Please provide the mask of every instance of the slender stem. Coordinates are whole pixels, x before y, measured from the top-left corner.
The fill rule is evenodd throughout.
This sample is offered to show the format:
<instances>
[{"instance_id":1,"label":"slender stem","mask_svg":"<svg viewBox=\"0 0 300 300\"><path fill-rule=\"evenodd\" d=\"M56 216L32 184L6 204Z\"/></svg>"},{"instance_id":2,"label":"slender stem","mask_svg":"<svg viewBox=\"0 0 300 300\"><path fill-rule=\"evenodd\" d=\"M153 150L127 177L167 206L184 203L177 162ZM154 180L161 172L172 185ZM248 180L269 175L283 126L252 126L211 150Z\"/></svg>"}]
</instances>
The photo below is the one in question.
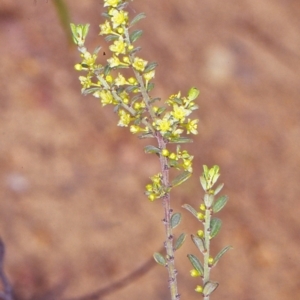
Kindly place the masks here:
<instances>
[{"instance_id":1,"label":"slender stem","mask_svg":"<svg viewBox=\"0 0 300 300\"><path fill-rule=\"evenodd\" d=\"M203 287L209 281L210 273L209 259L210 255L210 232L211 212L211 208L206 208L205 215L204 231L204 235L205 247L206 251L204 254L204 267L203 265L204 270L203 279ZM209 300L209 295L205 296L204 295L204 300Z\"/></svg>"},{"instance_id":2,"label":"slender stem","mask_svg":"<svg viewBox=\"0 0 300 300\"><path fill-rule=\"evenodd\" d=\"M180 297L178 293L176 275L177 277L177 271L175 267L174 253L173 242L173 236L171 224L171 219L172 211L170 203L170 194L168 191L163 197L164 217L163 221L165 226L165 237L166 235L165 246L167 255L166 256L167 262L166 266L168 270L169 280L169 287L171 295L171 300L178 300ZM168 188L170 184L169 181L169 169L166 157L160 155L160 162L162 174L162 179L164 187ZM166 143L160 133L158 133L157 138L160 150L166 148Z\"/></svg>"},{"instance_id":3,"label":"slender stem","mask_svg":"<svg viewBox=\"0 0 300 300\"><path fill-rule=\"evenodd\" d=\"M171 219L172 211L170 201L170 192L166 190L170 187L169 176L169 168L167 158L161 155L160 156L160 162L163 188L167 191L162 198L163 205L164 211L164 217L163 221L165 226L165 237L166 239L164 244L166 249L166 266L168 270L168 277L169 287L171 295L171 300L179 300L180 296L178 293L176 275L177 277L177 271L175 267L174 253L173 240L174 240L172 230L171 223ZM151 104L150 101L151 100L146 88L143 78L139 72L133 68L132 69L139 84L141 93L151 120L155 121L156 117ZM160 149L165 149L167 143L164 139L160 132L156 131L152 126L151 122L144 120L155 135ZM126 41L129 45L130 43L129 34L127 29L125 29ZM130 53L129 57L132 63L133 63L135 55Z\"/></svg>"}]
</instances>

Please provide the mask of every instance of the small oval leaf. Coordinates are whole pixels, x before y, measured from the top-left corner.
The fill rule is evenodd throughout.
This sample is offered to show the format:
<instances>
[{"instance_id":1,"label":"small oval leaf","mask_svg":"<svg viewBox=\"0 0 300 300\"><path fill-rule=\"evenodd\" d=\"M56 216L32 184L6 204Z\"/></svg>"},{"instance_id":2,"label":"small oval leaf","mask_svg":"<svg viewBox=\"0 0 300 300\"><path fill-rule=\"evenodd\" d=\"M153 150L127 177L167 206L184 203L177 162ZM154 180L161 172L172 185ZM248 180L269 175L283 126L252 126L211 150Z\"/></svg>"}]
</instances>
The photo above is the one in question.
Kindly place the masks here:
<instances>
[{"instance_id":1,"label":"small oval leaf","mask_svg":"<svg viewBox=\"0 0 300 300\"><path fill-rule=\"evenodd\" d=\"M187 256L195 270L197 270L202 277L203 274L203 267L201 263L198 258L194 255L192 254L188 254Z\"/></svg>"},{"instance_id":2,"label":"small oval leaf","mask_svg":"<svg viewBox=\"0 0 300 300\"><path fill-rule=\"evenodd\" d=\"M138 89L139 87L136 85L132 85L127 87L126 86L126 90L125 88L126 92L128 92L129 93L133 91Z\"/></svg>"},{"instance_id":3,"label":"small oval leaf","mask_svg":"<svg viewBox=\"0 0 300 300\"><path fill-rule=\"evenodd\" d=\"M156 62L152 62L148 64L147 65L144 70L143 73L147 73L155 69L158 64Z\"/></svg>"},{"instance_id":4,"label":"small oval leaf","mask_svg":"<svg viewBox=\"0 0 300 300\"><path fill-rule=\"evenodd\" d=\"M203 294L205 297L209 296L212 292L216 290L219 285L219 283L210 281L208 281L204 286L203 290Z\"/></svg>"},{"instance_id":5,"label":"small oval leaf","mask_svg":"<svg viewBox=\"0 0 300 300\"><path fill-rule=\"evenodd\" d=\"M156 154L160 153L160 149L156 147L151 145L147 145L146 147L145 145L144 151L145 149L145 153L158 153Z\"/></svg>"},{"instance_id":6,"label":"small oval leaf","mask_svg":"<svg viewBox=\"0 0 300 300\"><path fill-rule=\"evenodd\" d=\"M170 223L171 221L171 227L174 228L178 226L180 224L181 220L181 214L179 213L174 213L171 217Z\"/></svg>"},{"instance_id":7,"label":"small oval leaf","mask_svg":"<svg viewBox=\"0 0 300 300\"><path fill-rule=\"evenodd\" d=\"M224 186L224 183L223 183L219 185L218 185L214 192L214 195L216 195L221 191Z\"/></svg>"},{"instance_id":8,"label":"small oval leaf","mask_svg":"<svg viewBox=\"0 0 300 300\"><path fill-rule=\"evenodd\" d=\"M139 13L138 15L134 17L130 23L130 27L136 23L140 20L146 17L145 13Z\"/></svg>"},{"instance_id":9,"label":"small oval leaf","mask_svg":"<svg viewBox=\"0 0 300 300\"><path fill-rule=\"evenodd\" d=\"M232 246L227 246L225 247L218 253L214 259L213 267L216 266L217 263L224 254L229 250L233 248Z\"/></svg>"},{"instance_id":10,"label":"small oval leaf","mask_svg":"<svg viewBox=\"0 0 300 300\"><path fill-rule=\"evenodd\" d=\"M203 239L194 235L191 235L192 240L199 250L199 251L203 253L206 252L204 241Z\"/></svg>"},{"instance_id":11,"label":"small oval leaf","mask_svg":"<svg viewBox=\"0 0 300 300\"><path fill-rule=\"evenodd\" d=\"M155 137L153 133L147 132L149 133L145 133L140 135L139 136L140 139L149 138L154 138Z\"/></svg>"},{"instance_id":12,"label":"small oval leaf","mask_svg":"<svg viewBox=\"0 0 300 300\"><path fill-rule=\"evenodd\" d=\"M165 266L166 264L165 258L159 253L157 252L156 251L153 255L154 260L160 265Z\"/></svg>"},{"instance_id":13,"label":"small oval leaf","mask_svg":"<svg viewBox=\"0 0 300 300\"><path fill-rule=\"evenodd\" d=\"M221 229L222 221L220 219L216 218L212 218L211 220L210 227L210 237L212 238L216 236L220 230Z\"/></svg>"},{"instance_id":14,"label":"small oval leaf","mask_svg":"<svg viewBox=\"0 0 300 300\"><path fill-rule=\"evenodd\" d=\"M207 189L207 183L204 177L205 176L200 176L200 179L199 177L201 185L204 191L208 190Z\"/></svg>"},{"instance_id":15,"label":"small oval leaf","mask_svg":"<svg viewBox=\"0 0 300 300\"><path fill-rule=\"evenodd\" d=\"M158 97L154 97L156 98L151 98L149 102L151 104L157 101L160 101L162 99Z\"/></svg>"},{"instance_id":16,"label":"small oval leaf","mask_svg":"<svg viewBox=\"0 0 300 300\"><path fill-rule=\"evenodd\" d=\"M171 184L173 188L174 187L177 186L181 184L187 180L191 175L191 172L187 171L184 172L180 174L173 180Z\"/></svg>"},{"instance_id":17,"label":"small oval leaf","mask_svg":"<svg viewBox=\"0 0 300 300\"><path fill-rule=\"evenodd\" d=\"M133 43L142 35L143 31L141 30L137 30L133 31L130 35L130 39L131 43Z\"/></svg>"},{"instance_id":18,"label":"small oval leaf","mask_svg":"<svg viewBox=\"0 0 300 300\"><path fill-rule=\"evenodd\" d=\"M107 42L114 41L118 40L120 38L116 35L107 35L105 38L105 39Z\"/></svg>"},{"instance_id":19,"label":"small oval leaf","mask_svg":"<svg viewBox=\"0 0 300 300\"><path fill-rule=\"evenodd\" d=\"M197 214L198 216L198 213L193 207L188 204L184 204L182 207L189 211L191 213L199 220Z\"/></svg>"},{"instance_id":20,"label":"small oval leaf","mask_svg":"<svg viewBox=\"0 0 300 300\"><path fill-rule=\"evenodd\" d=\"M166 107L159 107L155 113L158 117L159 116L163 113L164 113L164 112L166 109Z\"/></svg>"},{"instance_id":21,"label":"small oval leaf","mask_svg":"<svg viewBox=\"0 0 300 300\"><path fill-rule=\"evenodd\" d=\"M146 89L148 93L149 92L154 88L154 84L155 83L151 82L149 83L148 84Z\"/></svg>"},{"instance_id":22,"label":"small oval leaf","mask_svg":"<svg viewBox=\"0 0 300 300\"><path fill-rule=\"evenodd\" d=\"M141 47L139 46L135 48L130 51L128 51L132 54L133 54L141 50Z\"/></svg>"},{"instance_id":23,"label":"small oval leaf","mask_svg":"<svg viewBox=\"0 0 300 300\"><path fill-rule=\"evenodd\" d=\"M227 197L229 196L224 195L217 199L217 200L213 206L213 212L216 213L223 209L227 202L229 198Z\"/></svg>"},{"instance_id":24,"label":"small oval leaf","mask_svg":"<svg viewBox=\"0 0 300 300\"><path fill-rule=\"evenodd\" d=\"M174 250L178 250L183 244L186 238L186 234L184 233L180 234L180 235L176 241L174 246Z\"/></svg>"},{"instance_id":25,"label":"small oval leaf","mask_svg":"<svg viewBox=\"0 0 300 300\"><path fill-rule=\"evenodd\" d=\"M170 143L192 143L193 141L192 139L185 137L175 137L171 139L170 138Z\"/></svg>"}]
</instances>

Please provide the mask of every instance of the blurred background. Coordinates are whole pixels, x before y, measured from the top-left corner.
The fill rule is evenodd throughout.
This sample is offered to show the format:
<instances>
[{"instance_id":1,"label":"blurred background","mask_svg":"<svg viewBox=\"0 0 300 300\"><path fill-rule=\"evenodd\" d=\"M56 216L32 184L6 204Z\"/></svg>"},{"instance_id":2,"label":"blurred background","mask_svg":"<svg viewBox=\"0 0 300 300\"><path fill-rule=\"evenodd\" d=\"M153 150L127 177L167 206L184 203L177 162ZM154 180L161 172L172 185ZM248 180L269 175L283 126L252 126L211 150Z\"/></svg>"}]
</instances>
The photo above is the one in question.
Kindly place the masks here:
<instances>
[{"instance_id":1,"label":"blurred background","mask_svg":"<svg viewBox=\"0 0 300 300\"><path fill-rule=\"evenodd\" d=\"M159 170L158 160L144 153L143 146L154 141L140 141L125 129L116 126L118 120L110 107L103 108L93 96L82 97L77 73L72 66L80 61L76 47L70 44L52 0L34 0L20 1L0 0L0 200L0 234L6 245L5 267L18 299L103 299L108 300L169 299L166 270L152 262L152 253L161 249L163 241L163 209L159 200L151 204L143 194L148 178ZM192 85L202 90L198 102L199 134L188 148L194 156L194 176L173 192L173 209L183 213L183 222L176 232L196 233L200 224L180 206L186 202L197 207L203 195L199 182L203 164L221 166L221 181L225 183L224 193L230 196L227 206L219 215L223 222L223 228L213 243L213 254L230 243L233 247L212 271L212 279L221 283L211 299L300 299L300 206L299 202L300 184L300 2L296 0L231 0L131 1L129 8L131 16L143 11L148 16L137 25L145 32L139 43L142 47L141 57L158 63L153 95L164 99L180 90L184 95ZM107 51L107 43L98 35L103 1L89 0L65 0L71 21L75 23L91 23L88 42L90 52L100 44ZM177 255L179 290L183 299L200 299L194 290L199 281L189 275L190 266L185 254L198 252L188 239Z\"/></svg>"}]
</instances>

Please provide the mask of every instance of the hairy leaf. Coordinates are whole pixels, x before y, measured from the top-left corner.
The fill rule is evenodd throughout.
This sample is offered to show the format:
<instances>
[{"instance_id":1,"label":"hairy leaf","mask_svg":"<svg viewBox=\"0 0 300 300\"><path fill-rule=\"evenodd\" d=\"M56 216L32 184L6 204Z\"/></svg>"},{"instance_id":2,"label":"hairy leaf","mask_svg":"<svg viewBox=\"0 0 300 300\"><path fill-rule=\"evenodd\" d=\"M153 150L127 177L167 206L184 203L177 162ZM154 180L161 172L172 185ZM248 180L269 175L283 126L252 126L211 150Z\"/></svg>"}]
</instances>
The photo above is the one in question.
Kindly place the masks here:
<instances>
[{"instance_id":1,"label":"hairy leaf","mask_svg":"<svg viewBox=\"0 0 300 300\"><path fill-rule=\"evenodd\" d=\"M221 228L222 222L220 219L216 218L212 218L211 220L210 227L211 232L210 233L211 238L215 237L217 235Z\"/></svg>"},{"instance_id":2,"label":"hairy leaf","mask_svg":"<svg viewBox=\"0 0 300 300\"><path fill-rule=\"evenodd\" d=\"M178 250L183 244L186 238L186 234L184 233L180 234L180 235L176 241L174 246L174 250Z\"/></svg>"},{"instance_id":3,"label":"hairy leaf","mask_svg":"<svg viewBox=\"0 0 300 300\"><path fill-rule=\"evenodd\" d=\"M159 253L157 252L156 251L153 255L155 261L160 265L165 266L166 264L165 258Z\"/></svg>"},{"instance_id":4,"label":"hairy leaf","mask_svg":"<svg viewBox=\"0 0 300 300\"><path fill-rule=\"evenodd\" d=\"M197 270L202 277L203 274L203 267L201 263L198 258L194 255L192 254L188 254L187 256L195 270Z\"/></svg>"},{"instance_id":5,"label":"hairy leaf","mask_svg":"<svg viewBox=\"0 0 300 300\"><path fill-rule=\"evenodd\" d=\"M224 195L217 199L217 200L213 206L213 212L216 213L222 210L226 204L229 198L227 197L229 196Z\"/></svg>"},{"instance_id":6,"label":"hairy leaf","mask_svg":"<svg viewBox=\"0 0 300 300\"><path fill-rule=\"evenodd\" d=\"M178 226L180 224L181 220L181 214L179 213L174 213L171 217L170 223L171 221L171 227L174 228Z\"/></svg>"}]
</instances>

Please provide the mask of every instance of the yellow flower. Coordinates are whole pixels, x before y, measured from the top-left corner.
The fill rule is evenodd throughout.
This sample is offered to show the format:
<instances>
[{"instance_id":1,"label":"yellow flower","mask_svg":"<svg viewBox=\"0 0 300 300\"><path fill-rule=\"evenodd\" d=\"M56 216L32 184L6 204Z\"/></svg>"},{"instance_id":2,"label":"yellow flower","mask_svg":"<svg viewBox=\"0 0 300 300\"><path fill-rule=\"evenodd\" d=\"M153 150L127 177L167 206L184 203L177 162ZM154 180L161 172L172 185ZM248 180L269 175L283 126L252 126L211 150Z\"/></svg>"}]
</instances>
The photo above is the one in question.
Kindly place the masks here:
<instances>
[{"instance_id":1,"label":"yellow flower","mask_svg":"<svg viewBox=\"0 0 300 300\"><path fill-rule=\"evenodd\" d=\"M104 106L108 104L112 104L113 102L113 96L111 92L106 90L98 90L100 91L96 91L93 95L97 98L100 98L101 100L102 105Z\"/></svg>"},{"instance_id":2,"label":"yellow flower","mask_svg":"<svg viewBox=\"0 0 300 300\"><path fill-rule=\"evenodd\" d=\"M104 3L104 7L110 6L115 7L119 6L117 5L122 1L120 0L105 0Z\"/></svg>"},{"instance_id":3,"label":"yellow flower","mask_svg":"<svg viewBox=\"0 0 300 300\"><path fill-rule=\"evenodd\" d=\"M193 277L197 277L201 275L196 269L192 269L194 270L190 270L190 275Z\"/></svg>"},{"instance_id":4,"label":"yellow flower","mask_svg":"<svg viewBox=\"0 0 300 300\"><path fill-rule=\"evenodd\" d=\"M129 125L130 121L130 114L128 113L124 110L120 109L118 113L118 114L120 118L119 123L118 121L118 126L125 127L127 127Z\"/></svg>"},{"instance_id":5,"label":"yellow flower","mask_svg":"<svg viewBox=\"0 0 300 300\"><path fill-rule=\"evenodd\" d=\"M126 52L126 42L125 44L122 37L120 38L119 39L119 40L114 41L113 45L112 45L108 48L117 55L121 54L125 54Z\"/></svg>"},{"instance_id":6,"label":"yellow flower","mask_svg":"<svg viewBox=\"0 0 300 300\"><path fill-rule=\"evenodd\" d=\"M111 20L113 28L116 28L122 25L125 25L128 19L128 12L122 11L124 10L111 9L109 12L109 13L111 16Z\"/></svg>"},{"instance_id":7,"label":"yellow flower","mask_svg":"<svg viewBox=\"0 0 300 300\"><path fill-rule=\"evenodd\" d=\"M183 122L186 116L187 116L192 112L186 109L182 106L177 106L179 105L175 104L173 106L173 112L171 112L171 114L174 118L180 122Z\"/></svg>"},{"instance_id":8,"label":"yellow flower","mask_svg":"<svg viewBox=\"0 0 300 300\"><path fill-rule=\"evenodd\" d=\"M145 68L148 62L140 58L136 57L135 58L133 63L133 67L138 71L144 71Z\"/></svg>"},{"instance_id":9,"label":"yellow flower","mask_svg":"<svg viewBox=\"0 0 300 300\"><path fill-rule=\"evenodd\" d=\"M147 81L147 82L154 78L155 74L155 70L153 70L151 71L143 74L144 79Z\"/></svg>"},{"instance_id":10,"label":"yellow flower","mask_svg":"<svg viewBox=\"0 0 300 300\"><path fill-rule=\"evenodd\" d=\"M84 64L90 67L92 67L95 63L97 57L94 53L92 56L89 52L84 52L86 53L82 54L83 59L82 64Z\"/></svg>"},{"instance_id":11,"label":"yellow flower","mask_svg":"<svg viewBox=\"0 0 300 300\"><path fill-rule=\"evenodd\" d=\"M188 119L188 122L186 126L187 134L190 134L191 133L195 135L198 134L197 127L197 123L200 121L197 119L194 120Z\"/></svg>"},{"instance_id":12,"label":"yellow flower","mask_svg":"<svg viewBox=\"0 0 300 300\"><path fill-rule=\"evenodd\" d=\"M204 234L203 230L199 230L198 229L197 234L201 239L204 235Z\"/></svg>"},{"instance_id":13,"label":"yellow flower","mask_svg":"<svg viewBox=\"0 0 300 300\"><path fill-rule=\"evenodd\" d=\"M129 96L127 92L125 91L124 91L119 94L119 95L123 102L123 103L128 104L129 102Z\"/></svg>"},{"instance_id":14,"label":"yellow flower","mask_svg":"<svg viewBox=\"0 0 300 300\"><path fill-rule=\"evenodd\" d=\"M124 62L121 62L117 56L113 55L114 56L106 61L109 63L110 68L112 68L120 66L124 67L128 67L129 64Z\"/></svg>"},{"instance_id":15,"label":"yellow flower","mask_svg":"<svg viewBox=\"0 0 300 300\"><path fill-rule=\"evenodd\" d=\"M141 128L139 126L135 125L131 125L130 128L130 132L134 134L135 134L141 131ZM151 186L152 188L152 185Z\"/></svg>"},{"instance_id":16,"label":"yellow flower","mask_svg":"<svg viewBox=\"0 0 300 300\"><path fill-rule=\"evenodd\" d=\"M98 34L102 35L105 35L109 34L113 32L111 28L110 24L108 20L106 20L104 24L99 25L100 27L100 33Z\"/></svg>"},{"instance_id":17,"label":"yellow flower","mask_svg":"<svg viewBox=\"0 0 300 300\"><path fill-rule=\"evenodd\" d=\"M83 88L84 89L88 88L92 85L91 78L90 76L84 77L86 76L79 76L79 79Z\"/></svg>"},{"instance_id":18,"label":"yellow flower","mask_svg":"<svg viewBox=\"0 0 300 300\"><path fill-rule=\"evenodd\" d=\"M118 77L115 78L115 85L119 87L119 86L123 85L128 84L128 83L125 78L124 76L119 73L118 72Z\"/></svg>"},{"instance_id":19,"label":"yellow flower","mask_svg":"<svg viewBox=\"0 0 300 300\"><path fill-rule=\"evenodd\" d=\"M171 130L171 124L170 120L166 119L161 119L163 120L156 120L156 125L157 125L156 127L160 132L165 133L166 133L166 132Z\"/></svg>"},{"instance_id":20,"label":"yellow flower","mask_svg":"<svg viewBox=\"0 0 300 300\"><path fill-rule=\"evenodd\" d=\"M195 291L199 293L202 293L203 291L203 287L199 285L197 285Z\"/></svg>"}]
</instances>

